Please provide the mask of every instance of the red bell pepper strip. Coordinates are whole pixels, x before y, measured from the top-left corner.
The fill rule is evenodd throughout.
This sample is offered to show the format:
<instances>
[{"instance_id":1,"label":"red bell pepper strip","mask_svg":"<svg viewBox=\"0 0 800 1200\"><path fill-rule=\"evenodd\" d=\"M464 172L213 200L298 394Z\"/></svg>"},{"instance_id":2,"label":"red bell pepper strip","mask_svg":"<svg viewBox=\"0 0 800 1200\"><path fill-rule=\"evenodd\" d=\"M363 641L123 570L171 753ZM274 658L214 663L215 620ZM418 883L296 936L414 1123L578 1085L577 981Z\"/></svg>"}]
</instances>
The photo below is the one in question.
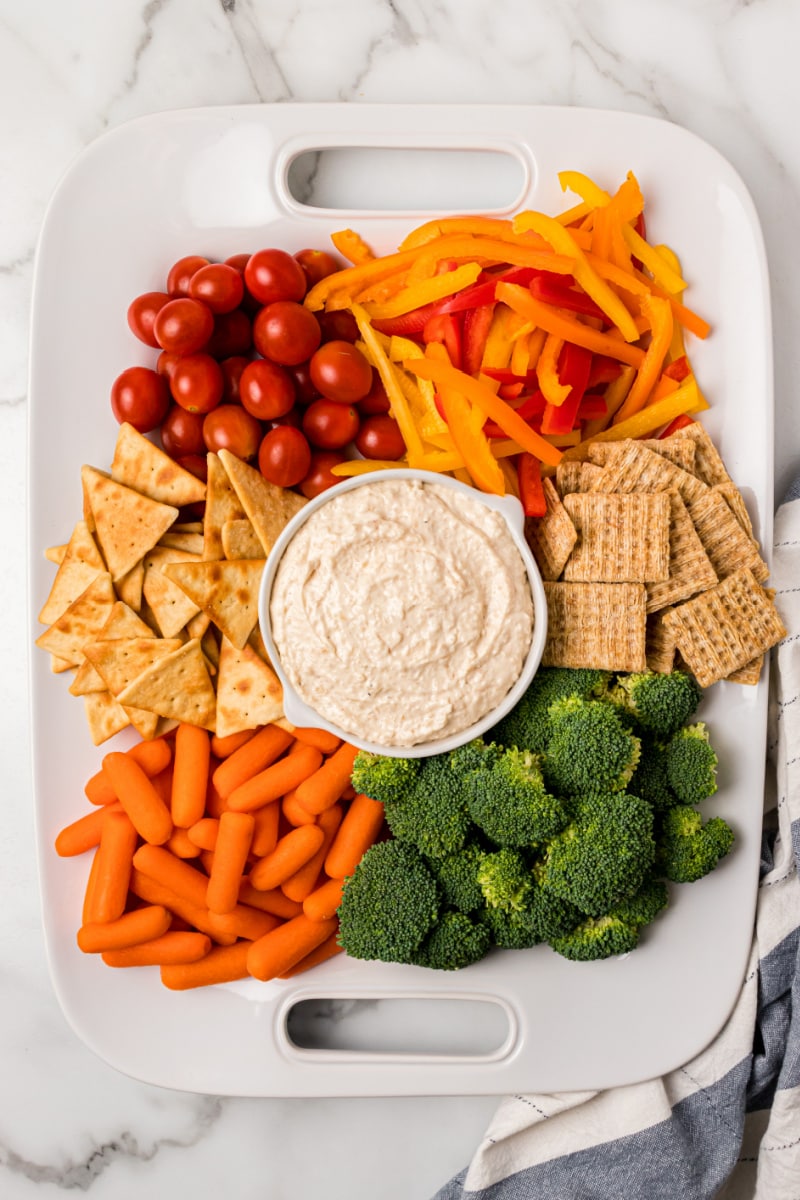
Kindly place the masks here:
<instances>
[{"instance_id":1,"label":"red bell pepper strip","mask_svg":"<svg viewBox=\"0 0 800 1200\"><path fill-rule=\"evenodd\" d=\"M483 279L442 300L422 306L398 317L372 320L373 328L389 336L405 336L421 332L430 317L441 314L455 314L494 303L497 282L507 282L527 286L537 272L534 268L518 267L493 275L486 273Z\"/></svg>"},{"instance_id":2,"label":"red bell pepper strip","mask_svg":"<svg viewBox=\"0 0 800 1200\"><path fill-rule=\"evenodd\" d=\"M659 435L659 439L663 439L669 437L681 429L693 423L694 419L685 413L677 416L669 423Z\"/></svg>"},{"instance_id":3,"label":"red bell pepper strip","mask_svg":"<svg viewBox=\"0 0 800 1200\"><path fill-rule=\"evenodd\" d=\"M512 400L511 405L519 416L530 423L536 418L540 418L545 411L546 403L541 391L537 389L534 393L524 398L521 403L514 404ZM488 438L504 438L508 436L494 421L487 420L483 427L483 431Z\"/></svg>"},{"instance_id":4,"label":"red bell pepper strip","mask_svg":"<svg viewBox=\"0 0 800 1200\"><path fill-rule=\"evenodd\" d=\"M543 414L541 427L543 435L564 434L569 433L575 426L578 411L586 389L591 365L592 353L584 348L565 341L559 357L558 370L559 381L571 389L565 400L559 405L548 404Z\"/></svg>"},{"instance_id":5,"label":"red bell pepper strip","mask_svg":"<svg viewBox=\"0 0 800 1200\"><path fill-rule=\"evenodd\" d=\"M432 342L440 342L445 346L451 365L457 368L461 368L463 353L463 343L461 322L451 314L436 314L428 319L422 331L423 339L426 345Z\"/></svg>"},{"instance_id":6,"label":"red bell pepper strip","mask_svg":"<svg viewBox=\"0 0 800 1200\"><path fill-rule=\"evenodd\" d=\"M684 381L691 373L691 369L686 355L682 355L671 363L664 369L663 374L667 377L680 382Z\"/></svg>"},{"instance_id":7,"label":"red bell pepper strip","mask_svg":"<svg viewBox=\"0 0 800 1200\"><path fill-rule=\"evenodd\" d=\"M501 384L498 390L498 394L505 400L514 400L520 397L524 389L525 385L524 381L518 380L517 382L506 384Z\"/></svg>"},{"instance_id":8,"label":"red bell pepper strip","mask_svg":"<svg viewBox=\"0 0 800 1200\"><path fill-rule=\"evenodd\" d=\"M546 500L543 488L540 461L530 453L526 452L519 455L517 462L517 469L520 498L525 516L533 518L539 518L545 516L547 509Z\"/></svg>"},{"instance_id":9,"label":"red bell pepper strip","mask_svg":"<svg viewBox=\"0 0 800 1200\"><path fill-rule=\"evenodd\" d=\"M504 386L517 383L530 384L536 381L536 369L526 372L525 376L517 374L506 368L482 367L482 373Z\"/></svg>"},{"instance_id":10,"label":"red bell pepper strip","mask_svg":"<svg viewBox=\"0 0 800 1200\"><path fill-rule=\"evenodd\" d=\"M587 385L587 391L599 386L611 383L621 375L622 367L620 363L604 355L594 354Z\"/></svg>"},{"instance_id":11,"label":"red bell pepper strip","mask_svg":"<svg viewBox=\"0 0 800 1200\"><path fill-rule=\"evenodd\" d=\"M463 320L463 339L461 364L463 369L467 374L476 375L480 370L487 339L493 316L495 306L493 302L476 308L472 308L465 312Z\"/></svg>"},{"instance_id":12,"label":"red bell pepper strip","mask_svg":"<svg viewBox=\"0 0 800 1200\"><path fill-rule=\"evenodd\" d=\"M581 421L599 419L605 417L608 411L608 406L604 396L597 394L586 394L583 398L578 409L577 416L577 420Z\"/></svg>"},{"instance_id":13,"label":"red bell pepper strip","mask_svg":"<svg viewBox=\"0 0 800 1200\"><path fill-rule=\"evenodd\" d=\"M553 276L543 272L535 274L529 284L530 293L537 299L551 305L586 316L600 319L607 325L608 318L594 301L584 293L575 290L570 284L575 282L568 276Z\"/></svg>"}]
</instances>

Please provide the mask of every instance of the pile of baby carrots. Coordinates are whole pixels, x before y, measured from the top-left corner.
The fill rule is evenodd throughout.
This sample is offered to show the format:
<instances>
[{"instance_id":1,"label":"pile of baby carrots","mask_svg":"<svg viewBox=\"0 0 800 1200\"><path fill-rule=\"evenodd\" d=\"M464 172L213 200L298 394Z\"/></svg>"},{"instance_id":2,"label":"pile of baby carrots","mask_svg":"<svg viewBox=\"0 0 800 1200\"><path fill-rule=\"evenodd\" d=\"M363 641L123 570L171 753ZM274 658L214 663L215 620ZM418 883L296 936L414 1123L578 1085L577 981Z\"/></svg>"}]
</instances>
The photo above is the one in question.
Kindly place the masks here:
<instances>
[{"instance_id":1,"label":"pile of baby carrots","mask_svg":"<svg viewBox=\"0 0 800 1200\"><path fill-rule=\"evenodd\" d=\"M59 832L54 847L63 858L93 852L77 939L81 951L98 955L110 967L158 966L164 986L177 991L251 977L261 980L289 978L339 953L337 912L344 880L384 829L383 805L353 791L350 780L356 749L322 729L288 729L277 723L221 738L184 723L164 737L104 755L100 771L87 781L84 792L94 808Z\"/></svg>"}]
</instances>

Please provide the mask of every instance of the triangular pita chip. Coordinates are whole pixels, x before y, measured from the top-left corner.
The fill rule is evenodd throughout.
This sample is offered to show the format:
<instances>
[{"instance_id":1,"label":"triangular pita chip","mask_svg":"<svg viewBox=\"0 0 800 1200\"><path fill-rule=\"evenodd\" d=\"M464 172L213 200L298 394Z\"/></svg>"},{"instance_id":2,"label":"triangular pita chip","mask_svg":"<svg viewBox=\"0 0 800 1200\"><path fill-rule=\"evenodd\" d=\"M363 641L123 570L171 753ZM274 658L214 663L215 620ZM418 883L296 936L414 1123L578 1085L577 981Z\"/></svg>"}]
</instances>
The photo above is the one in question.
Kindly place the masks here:
<instances>
[{"instance_id":1,"label":"triangular pita chip","mask_svg":"<svg viewBox=\"0 0 800 1200\"><path fill-rule=\"evenodd\" d=\"M117 601L113 606L107 621L99 632L98 640L114 638L151 637L153 633L143 620L127 605L121 601ZM89 660L81 664L69 689L72 694L78 696L106 690L108 685Z\"/></svg>"},{"instance_id":2,"label":"triangular pita chip","mask_svg":"<svg viewBox=\"0 0 800 1200\"><path fill-rule=\"evenodd\" d=\"M125 576L170 527L178 515L178 508L154 500L105 476L95 468L85 465L82 469L82 478L93 516L98 541L112 578L116 580Z\"/></svg>"},{"instance_id":3,"label":"triangular pita chip","mask_svg":"<svg viewBox=\"0 0 800 1200\"><path fill-rule=\"evenodd\" d=\"M176 549L194 554L201 558L203 552L204 540L202 533L186 533L169 530L160 540L157 546Z\"/></svg>"},{"instance_id":4,"label":"triangular pita chip","mask_svg":"<svg viewBox=\"0 0 800 1200\"><path fill-rule=\"evenodd\" d=\"M106 571L106 565L84 520L80 520L75 526L67 546L65 554L54 579L50 592L38 618L44 624L52 624L86 589L95 578Z\"/></svg>"},{"instance_id":5,"label":"triangular pita chip","mask_svg":"<svg viewBox=\"0 0 800 1200\"><path fill-rule=\"evenodd\" d=\"M116 600L110 575L106 573L97 577L82 594L36 641L37 646L75 665L80 665L83 661L82 647L87 641L95 640L110 614Z\"/></svg>"},{"instance_id":6,"label":"triangular pita chip","mask_svg":"<svg viewBox=\"0 0 800 1200\"><path fill-rule=\"evenodd\" d=\"M289 521L309 501L296 493L269 483L259 472L225 449L219 451L219 457L237 494L246 515L250 520L261 543L265 555L269 554L279 534Z\"/></svg>"},{"instance_id":7,"label":"triangular pita chip","mask_svg":"<svg viewBox=\"0 0 800 1200\"><path fill-rule=\"evenodd\" d=\"M150 636L116 638L89 643L84 648L87 660L94 666L103 680L108 691L116 697L132 682L147 669L181 647L183 643L176 639L157 638Z\"/></svg>"},{"instance_id":8,"label":"triangular pita chip","mask_svg":"<svg viewBox=\"0 0 800 1200\"><path fill-rule=\"evenodd\" d=\"M258 593L265 559L169 564L164 569L165 574L179 586L211 619L221 632L239 648L243 647L256 624L258 616Z\"/></svg>"},{"instance_id":9,"label":"triangular pita chip","mask_svg":"<svg viewBox=\"0 0 800 1200\"><path fill-rule=\"evenodd\" d=\"M144 740L152 740L155 736L160 718L158 714L131 706L122 706L132 725Z\"/></svg>"},{"instance_id":10,"label":"triangular pita chip","mask_svg":"<svg viewBox=\"0 0 800 1200\"><path fill-rule=\"evenodd\" d=\"M224 556L227 560L259 558L264 552L259 538L251 522L247 517L239 520L226 521L222 527L221 533Z\"/></svg>"},{"instance_id":11,"label":"triangular pita chip","mask_svg":"<svg viewBox=\"0 0 800 1200\"><path fill-rule=\"evenodd\" d=\"M58 565L62 563L67 550L68 543L47 547L44 552L45 557L50 561Z\"/></svg>"},{"instance_id":12,"label":"triangular pita chip","mask_svg":"<svg viewBox=\"0 0 800 1200\"><path fill-rule=\"evenodd\" d=\"M275 673L248 644L242 649L238 649L224 636L221 643L217 691L216 732L220 737L269 723L283 716L283 697L281 685Z\"/></svg>"},{"instance_id":13,"label":"triangular pita chip","mask_svg":"<svg viewBox=\"0 0 800 1200\"><path fill-rule=\"evenodd\" d=\"M60 658L55 655L51 654L51 671L55 674L60 674L73 669L75 665L68 661Z\"/></svg>"},{"instance_id":14,"label":"triangular pita chip","mask_svg":"<svg viewBox=\"0 0 800 1200\"><path fill-rule=\"evenodd\" d=\"M99 745L130 724L129 718L123 707L107 692L99 692L84 696L84 702L86 717L93 743Z\"/></svg>"},{"instance_id":15,"label":"triangular pita chip","mask_svg":"<svg viewBox=\"0 0 800 1200\"><path fill-rule=\"evenodd\" d=\"M180 466L146 437L128 423L123 423L119 430L111 470L111 478L157 501L179 507L205 499L206 490L204 482Z\"/></svg>"},{"instance_id":16,"label":"triangular pita chip","mask_svg":"<svg viewBox=\"0 0 800 1200\"><path fill-rule=\"evenodd\" d=\"M118 697L119 703L147 709L163 717L197 725L214 731L216 698L199 642L194 638L153 665L136 678Z\"/></svg>"},{"instance_id":17,"label":"triangular pita chip","mask_svg":"<svg viewBox=\"0 0 800 1200\"><path fill-rule=\"evenodd\" d=\"M244 518L246 514L232 486L225 469L217 455L213 453L207 454L208 474L204 522L204 541L203 558L208 561L221 560L224 556L221 532L224 524L228 521Z\"/></svg>"},{"instance_id":18,"label":"triangular pita chip","mask_svg":"<svg viewBox=\"0 0 800 1200\"><path fill-rule=\"evenodd\" d=\"M141 609L142 604L144 573L144 562L140 559L133 568L121 578L115 582L115 589L119 598L125 602L129 607L137 612Z\"/></svg>"},{"instance_id":19,"label":"triangular pita chip","mask_svg":"<svg viewBox=\"0 0 800 1200\"><path fill-rule=\"evenodd\" d=\"M164 573L165 567L176 562L198 562L197 556L189 555L185 552L163 547L157 547L145 557L145 578L143 588L144 596L158 623L159 629L163 637L174 637L199 611L199 606L175 583Z\"/></svg>"}]
</instances>

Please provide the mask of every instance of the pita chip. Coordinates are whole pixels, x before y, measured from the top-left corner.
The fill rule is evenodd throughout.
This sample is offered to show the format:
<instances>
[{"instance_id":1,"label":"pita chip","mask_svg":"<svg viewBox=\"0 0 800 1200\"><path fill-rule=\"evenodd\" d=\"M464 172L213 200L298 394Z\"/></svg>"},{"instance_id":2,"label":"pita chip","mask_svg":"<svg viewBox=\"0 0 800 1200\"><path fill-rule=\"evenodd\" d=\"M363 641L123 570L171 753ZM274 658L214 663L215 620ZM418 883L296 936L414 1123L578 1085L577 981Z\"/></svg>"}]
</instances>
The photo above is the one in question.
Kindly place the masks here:
<instances>
[{"instance_id":1,"label":"pita chip","mask_svg":"<svg viewBox=\"0 0 800 1200\"><path fill-rule=\"evenodd\" d=\"M240 649L244 646L257 622L259 586L265 563L265 559L246 560L172 563L165 566L164 571L168 578L178 585L232 643Z\"/></svg>"},{"instance_id":2,"label":"pita chip","mask_svg":"<svg viewBox=\"0 0 800 1200\"><path fill-rule=\"evenodd\" d=\"M178 508L154 500L108 477L93 467L84 465L81 474L86 494L89 500L96 530L97 539L112 578L116 581L126 575L170 527L178 515Z\"/></svg>"},{"instance_id":3,"label":"pita chip","mask_svg":"<svg viewBox=\"0 0 800 1200\"><path fill-rule=\"evenodd\" d=\"M99 745L130 724L130 719L122 706L107 692L94 693L84 696L84 704L87 722L94 745Z\"/></svg>"},{"instance_id":4,"label":"pita chip","mask_svg":"<svg viewBox=\"0 0 800 1200\"><path fill-rule=\"evenodd\" d=\"M217 689L216 732L219 737L270 723L283 716L283 698L281 685L275 673L248 644L239 650L224 636L221 643Z\"/></svg>"},{"instance_id":5,"label":"pita chip","mask_svg":"<svg viewBox=\"0 0 800 1200\"><path fill-rule=\"evenodd\" d=\"M165 574L165 570L170 564L201 561L197 556L188 552L165 547L157 546L147 553L144 559L145 574L143 588L143 594L156 619L162 637L173 638L200 611L199 606L174 582Z\"/></svg>"},{"instance_id":6,"label":"pita chip","mask_svg":"<svg viewBox=\"0 0 800 1200\"><path fill-rule=\"evenodd\" d=\"M95 640L108 618L116 600L110 575L106 573L98 576L89 586L45 632L36 639L36 645L73 665L79 666L84 660L83 647L88 641Z\"/></svg>"},{"instance_id":7,"label":"pita chip","mask_svg":"<svg viewBox=\"0 0 800 1200\"><path fill-rule=\"evenodd\" d=\"M98 641L102 639L144 637L152 637L152 632L143 620L125 603L118 600L113 606L106 622L98 634ZM87 658L80 666L68 690L75 696L107 690L108 684Z\"/></svg>"},{"instance_id":8,"label":"pita chip","mask_svg":"<svg viewBox=\"0 0 800 1200\"><path fill-rule=\"evenodd\" d=\"M128 685L117 697L120 704L143 708L169 720L194 724L213 731L215 727L216 696L200 645L196 639L192 639L149 667Z\"/></svg>"},{"instance_id":9,"label":"pita chip","mask_svg":"<svg viewBox=\"0 0 800 1200\"><path fill-rule=\"evenodd\" d=\"M203 558L208 561L216 561L225 558L222 538L222 529L226 522L243 519L246 514L220 459L215 453L207 454L208 474L203 532L204 536Z\"/></svg>"},{"instance_id":10,"label":"pita chip","mask_svg":"<svg viewBox=\"0 0 800 1200\"><path fill-rule=\"evenodd\" d=\"M251 522L248 518L238 520L226 521L222 527L221 533L224 557L229 560L238 559L259 558L263 556L264 551L260 540Z\"/></svg>"},{"instance_id":11,"label":"pita chip","mask_svg":"<svg viewBox=\"0 0 800 1200\"><path fill-rule=\"evenodd\" d=\"M80 519L75 526L56 574L48 597L37 618L44 624L52 624L86 589L97 576L106 572L106 566L86 522Z\"/></svg>"},{"instance_id":12,"label":"pita chip","mask_svg":"<svg viewBox=\"0 0 800 1200\"><path fill-rule=\"evenodd\" d=\"M268 555L280 533L292 518L308 501L298 494L271 484L256 469L239 459L228 450L222 449L219 453L220 459L246 515L250 520L263 548L264 555Z\"/></svg>"},{"instance_id":13,"label":"pita chip","mask_svg":"<svg viewBox=\"0 0 800 1200\"><path fill-rule=\"evenodd\" d=\"M124 423L120 426L111 467L111 478L159 502L179 507L205 499L206 487L202 480L180 466L145 436L128 423Z\"/></svg>"}]
</instances>

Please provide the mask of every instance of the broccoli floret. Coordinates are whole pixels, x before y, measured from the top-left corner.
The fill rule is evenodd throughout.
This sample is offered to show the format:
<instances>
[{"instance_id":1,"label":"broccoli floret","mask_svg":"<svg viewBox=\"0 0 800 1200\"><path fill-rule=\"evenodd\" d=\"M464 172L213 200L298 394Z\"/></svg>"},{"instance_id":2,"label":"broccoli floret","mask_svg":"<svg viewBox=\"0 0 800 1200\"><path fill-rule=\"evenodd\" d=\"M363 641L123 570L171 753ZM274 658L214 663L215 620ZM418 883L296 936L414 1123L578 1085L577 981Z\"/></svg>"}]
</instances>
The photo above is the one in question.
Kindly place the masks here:
<instances>
[{"instance_id":1,"label":"broccoli floret","mask_svg":"<svg viewBox=\"0 0 800 1200\"><path fill-rule=\"evenodd\" d=\"M475 844L468 844L464 849L439 859L427 859L429 868L439 884L443 903L464 913L471 913L483 906L485 902L483 892L478 879L478 871L485 856L485 852Z\"/></svg>"},{"instance_id":2,"label":"broccoli floret","mask_svg":"<svg viewBox=\"0 0 800 1200\"><path fill-rule=\"evenodd\" d=\"M687 672L677 669L668 673L642 672L618 676L617 683L610 693L612 699L629 710L643 728L662 740L666 740L691 718L702 699L702 691L694 677Z\"/></svg>"},{"instance_id":3,"label":"broccoli floret","mask_svg":"<svg viewBox=\"0 0 800 1200\"><path fill-rule=\"evenodd\" d=\"M447 912L441 917L414 956L415 965L441 970L458 970L478 961L488 953L491 943L490 931L484 924L474 921L463 912Z\"/></svg>"},{"instance_id":4,"label":"broccoli floret","mask_svg":"<svg viewBox=\"0 0 800 1200\"><path fill-rule=\"evenodd\" d=\"M420 760L385 756L359 751L356 755L351 776L352 784L356 791L364 794L377 801L384 802L403 799L413 786L420 769Z\"/></svg>"},{"instance_id":5,"label":"broccoli floret","mask_svg":"<svg viewBox=\"0 0 800 1200\"><path fill-rule=\"evenodd\" d=\"M712 871L720 860L729 853L735 840L733 831L721 817L710 818L704 825L701 814L695 809L686 805L678 805L666 811L661 817L657 840L656 869L669 880L676 883L693 882L700 879Z\"/></svg>"},{"instance_id":6,"label":"broccoli floret","mask_svg":"<svg viewBox=\"0 0 800 1200\"><path fill-rule=\"evenodd\" d=\"M649 924L668 906L669 896L667 886L662 880L648 879L634 895L618 903L609 915L620 919L640 929Z\"/></svg>"},{"instance_id":7,"label":"broccoli floret","mask_svg":"<svg viewBox=\"0 0 800 1200\"><path fill-rule=\"evenodd\" d=\"M654 860L655 851L653 810L645 800L627 793L593 794L575 803L573 820L567 828L549 842L543 861L542 886L573 904L587 916L604 916L621 900L634 894L641 886Z\"/></svg>"},{"instance_id":8,"label":"broccoli floret","mask_svg":"<svg viewBox=\"0 0 800 1200\"><path fill-rule=\"evenodd\" d=\"M646 733L641 739L641 749L640 758L629 784L629 790L649 802L655 811L662 811L679 803L678 798L669 786L667 771L665 748L661 743Z\"/></svg>"},{"instance_id":9,"label":"broccoli floret","mask_svg":"<svg viewBox=\"0 0 800 1200\"><path fill-rule=\"evenodd\" d=\"M537 753L543 752L552 731L548 711L551 704L557 699L573 695L587 698L604 689L611 676L610 672L601 670L557 668L539 668L532 682L518 703L486 737L505 746L514 746Z\"/></svg>"},{"instance_id":10,"label":"broccoli floret","mask_svg":"<svg viewBox=\"0 0 800 1200\"><path fill-rule=\"evenodd\" d=\"M439 896L437 883L418 852L412 846L396 841L388 841L374 844L364 855L352 875L346 879L338 912L340 925L337 941L354 958L409 963L435 923L439 913Z\"/></svg>"},{"instance_id":11,"label":"broccoli floret","mask_svg":"<svg viewBox=\"0 0 800 1200\"><path fill-rule=\"evenodd\" d=\"M639 938L639 931L637 927L615 916L607 915L596 918L588 917L571 932L561 937L553 939L550 944L556 952L566 958L576 961L593 961L627 953L636 948Z\"/></svg>"},{"instance_id":12,"label":"broccoli floret","mask_svg":"<svg viewBox=\"0 0 800 1200\"><path fill-rule=\"evenodd\" d=\"M480 764L464 776L469 816L492 842L502 847L531 847L550 838L567 824L567 815L561 802L546 791L540 765L540 758L529 751L489 744L484 746Z\"/></svg>"},{"instance_id":13,"label":"broccoli floret","mask_svg":"<svg viewBox=\"0 0 800 1200\"><path fill-rule=\"evenodd\" d=\"M690 805L699 803L716 792L717 788L716 776L718 757L710 743L707 728L703 722L681 728L670 740L666 747L665 755L668 783L682 804Z\"/></svg>"},{"instance_id":14,"label":"broccoli floret","mask_svg":"<svg viewBox=\"0 0 800 1200\"><path fill-rule=\"evenodd\" d=\"M526 892L522 908L508 910L499 908L487 907L484 918L491 932L493 940L500 948L523 949L567 934L583 920L585 916L573 905L541 885L542 869L538 863L531 869L531 889Z\"/></svg>"},{"instance_id":15,"label":"broccoli floret","mask_svg":"<svg viewBox=\"0 0 800 1200\"><path fill-rule=\"evenodd\" d=\"M504 848L485 855L478 871L478 878L486 905L507 910L522 909L525 905L527 897L532 887L532 877L528 866L522 853L510 848Z\"/></svg>"},{"instance_id":16,"label":"broccoli floret","mask_svg":"<svg viewBox=\"0 0 800 1200\"><path fill-rule=\"evenodd\" d=\"M557 793L575 796L595 792L622 791L634 773L640 754L640 739L626 729L613 705L599 700L586 700L573 696L553 702L549 710L553 731L546 747L543 769L547 786Z\"/></svg>"},{"instance_id":17,"label":"broccoli floret","mask_svg":"<svg viewBox=\"0 0 800 1200\"><path fill-rule=\"evenodd\" d=\"M413 845L425 855L436 859L463 849L470 827L470 820L466 804L466 796L461 774L456 768L450 754L445 753L417 761L420 765L409 789L384 798L385 818L394 837Z\"/></svg>"}]
</instances>

